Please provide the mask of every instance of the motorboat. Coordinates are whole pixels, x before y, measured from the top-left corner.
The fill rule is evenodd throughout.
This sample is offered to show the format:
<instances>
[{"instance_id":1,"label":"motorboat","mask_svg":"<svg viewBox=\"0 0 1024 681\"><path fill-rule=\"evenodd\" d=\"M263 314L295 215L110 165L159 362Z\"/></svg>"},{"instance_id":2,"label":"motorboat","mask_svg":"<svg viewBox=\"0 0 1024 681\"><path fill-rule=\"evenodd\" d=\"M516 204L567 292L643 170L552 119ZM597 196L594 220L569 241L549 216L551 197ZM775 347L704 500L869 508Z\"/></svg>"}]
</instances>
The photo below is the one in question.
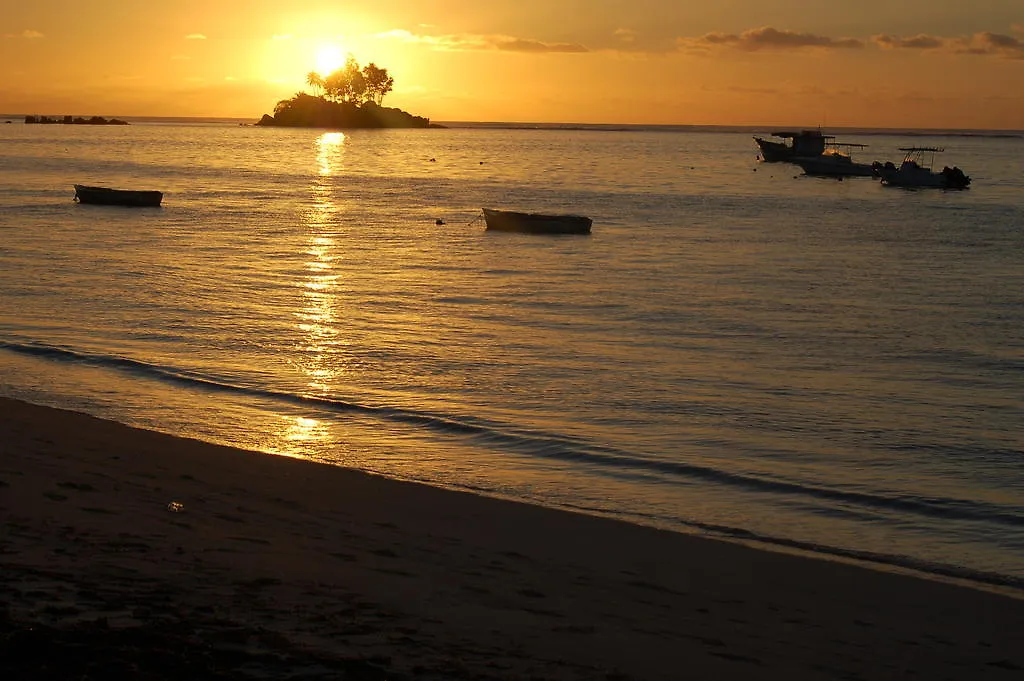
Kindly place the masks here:
<instances>
[{"instance_id":1,"label":"motorboat","mask_svg":"<svg viewBox=\"0 0 1024 681\"><path fill-rule=\"evenodd\" d=\"M838 178L856 176L863 176L870 177L877 175L874 164L860 163L852 160L852 149L866 148L865 144L830 142L822 154L818 156L796 158L792 161L801 167L806 175Z\"/></svg>"},{"instance_id":2,"label":"motorboat","mask_svg":"<svg viewBox=\"0 0 1024 681\"><path fill-rule=\"evenodd\" d=\"M483 208L483 213L487 231L521 232L539 234L587 234L591 233L592 219L584 216L571 214L548 214L530 213Z\"/></svg>"},{"instance_id":3,"label":"motorboat","mask_svg":"<svg viewBox=\"0 0 1024 681\"><path fill-rule=\"evenodd\" d=\"M830 141L834 140L834 136L823 135L820 130L803 130L801 131L784 131L772 132L771 135L782 141L771 140L755 136L754 139L760 150L760 156L764 162L792 162L798 158L817 157L824 153L827 145Z\"/></svg>"},{"instance_id":4,"label":"motorboat","mask_svg":"<svg viewBox=\"0 0 1024 681\"><path fill-rule=\"evenodd\" d=\"M899 166L889 162L882 164L876 163L875 167L883 185L888 186L916 188L966 189L972 181L960 168L946 166L940 171L933 171L935 153L944 152L942 147L907 147L898 149L906 154Z\"/></svg>"},{"instance_id":5,"label":"motorboat","mask_svg":"<svg viewBox=\"0 0 1024 681\"><path fill-rule=\"evenodd\" d=\"M75 193L74 200L84 204L125 206L132 207L157 207L161 204L163 195L161 191L139 190L126 190L74 184Z\"/></svg>"}]
</instances>

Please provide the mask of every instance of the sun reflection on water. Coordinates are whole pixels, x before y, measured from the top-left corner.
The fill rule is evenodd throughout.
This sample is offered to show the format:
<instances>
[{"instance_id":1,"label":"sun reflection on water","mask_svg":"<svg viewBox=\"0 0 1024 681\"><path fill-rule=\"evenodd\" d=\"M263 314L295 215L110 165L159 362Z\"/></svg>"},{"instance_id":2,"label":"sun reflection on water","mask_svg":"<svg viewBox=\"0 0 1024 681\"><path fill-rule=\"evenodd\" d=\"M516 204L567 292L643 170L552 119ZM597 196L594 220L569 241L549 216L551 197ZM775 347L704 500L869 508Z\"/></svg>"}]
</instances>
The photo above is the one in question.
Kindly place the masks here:
<instances>
[{"instance_id":1,"label":"sun reflection on water","mask_svg":"<svg viewBox=\"0 0 1024 681\"><path fill-rule=\"evenodd\" d=\"M301 306L294 312L301 341L296 347L298 358L295 364L305 373L309 394L319 396L331 395L340 372L335 350L340 334L338 327L337 292L339 276L335 269L339 257L334 225L339 208L333 197L332 177L343 169L345 134L338 132L327 132L318 137L315 144L316 163L310 186L311 203L305 217L308 236L305 244L303 270L295 284L301 291ZM284 454L301 456L308 452L311 445L327 442L330 437L327 422L304 416L288 416L281 432Z\"/></svg>"},{"instance_id":2,"label":"sun reflection on water","mask_svg":"<svg viewBox=\"0 0 1024 681\"><path fill-rule=\"evenodd\" d=\"M258 448L278 455L302 459L309 458L310 451L318 449L317 445L321 445L329 441L331 437L327 422L312 418L302 416L278 415L282 423L273 439L259 444Z\"/></svg>"},{"instance_id":3,"label":"sun reflection on water","mask_svg":"<svg viewBox=\"0 0 1024 681\"><path fill-rule=\"evenodd\" d=\"M320 176L329 176L338 172L342 167L343 154L346 137L343 132L328 132L322 134L316 141L317 154L316 158Z\"/></svg>"},{"instance_id":4,"label":"sun reflection on water","mask_svg":"<svg viewBox=\"0 0 1024 681\"><path fill-rule=\"evenodd\" d=\"M318 175L313 178L311 185L312 204L306 216L308 235L304 276L298 283L302 290L304 305L296 314L299 321L298 327L306 340L305 347L301 348L304 360L301 364L308 377L308 385L314 393L322 394L329 391L338 372L332 358L332 351L339 332L337 327L336 292L339 276L336 272L337 244L334 234L334 218L339 209L333 198L331 177L342 167L346 136L340 132L326 132L316 139L316 152Z\"/></svg>"}]
</instances>

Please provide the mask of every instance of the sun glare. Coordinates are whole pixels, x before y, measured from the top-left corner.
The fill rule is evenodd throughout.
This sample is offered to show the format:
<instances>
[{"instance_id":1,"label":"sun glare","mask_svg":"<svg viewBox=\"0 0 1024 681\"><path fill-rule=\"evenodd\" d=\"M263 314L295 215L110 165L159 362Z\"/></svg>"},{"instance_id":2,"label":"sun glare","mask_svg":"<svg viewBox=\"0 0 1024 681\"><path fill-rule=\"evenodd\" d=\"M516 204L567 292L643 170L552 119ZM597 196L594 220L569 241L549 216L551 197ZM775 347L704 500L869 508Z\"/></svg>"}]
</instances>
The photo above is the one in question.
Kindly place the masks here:
<instances>
[{"instance_id":1,"label":"sun glare","mask_svg":"<svg viewBox=\"0 0 1024 681\"><path fill-rule=\"evenodd\" d=\"M346 60L346 55L340 46L334 44L322 45L318 48L316 58L316 70L320 75L324 76L328 75L344 65Z\"/></svg>"}]
</instances>

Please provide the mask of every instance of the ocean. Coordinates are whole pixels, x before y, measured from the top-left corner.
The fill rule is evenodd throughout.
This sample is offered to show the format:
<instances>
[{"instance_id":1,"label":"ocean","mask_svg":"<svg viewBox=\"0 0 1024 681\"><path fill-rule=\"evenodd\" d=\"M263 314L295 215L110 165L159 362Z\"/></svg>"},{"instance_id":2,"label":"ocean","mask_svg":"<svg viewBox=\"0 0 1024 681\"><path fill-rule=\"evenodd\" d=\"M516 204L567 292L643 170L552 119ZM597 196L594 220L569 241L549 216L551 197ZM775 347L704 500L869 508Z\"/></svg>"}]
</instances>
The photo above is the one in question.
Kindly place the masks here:
<instances>
[{"instance_id":1,"label":"ocean","mask_svg":"<svg viewBox=\"0 0 1024 681\"><path fill-rule=\"evenodd\" d=\"M164 121L118 126L0 125L0 395L68 409L167 433L648 525L1024 589L1024 135L854 132L839 141L867 144L856 160L900 160L906 144L945 146L937 162L961 167L974 181L969 191L898 190L864 177L838 181L804 177L795 165L758 163L751 132L679 129L471 126L424 130L356 131L269 129L223 123ZM485 232L483 207L590 215L592 235L555 237ZM165 191L161 209L133 209L73 203L74 183Z\"/></svg>"}]
</instances>

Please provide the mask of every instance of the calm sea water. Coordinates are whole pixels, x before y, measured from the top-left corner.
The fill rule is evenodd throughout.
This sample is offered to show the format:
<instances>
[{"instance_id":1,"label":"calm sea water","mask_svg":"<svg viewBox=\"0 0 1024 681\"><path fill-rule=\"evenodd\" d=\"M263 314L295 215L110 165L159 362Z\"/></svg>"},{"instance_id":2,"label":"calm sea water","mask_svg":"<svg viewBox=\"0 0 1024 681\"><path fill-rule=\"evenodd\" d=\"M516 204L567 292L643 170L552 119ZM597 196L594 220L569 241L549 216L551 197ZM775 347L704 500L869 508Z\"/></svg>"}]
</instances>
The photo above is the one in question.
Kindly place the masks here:
<instances>
[{"instance_id":1,"label":"calm sea water","mask_svg":"<svg viewBox=\"0 0 1024 681\"><path fill-rule=\"evenodd\" d=\"M902 191L860 177L841 182L801 177L795 165L758 165L749 133L468 129L334 132L212 125L30 126L0 124L0 394L167 432L674 529L731 536L1024 587L1024 138L845 136L844 141L868 143L861 160L899 160L898 147L910 143L946 146L941 162L958 165L975 179L969 192ZM585 213L596 221L589 238L485 233L481 206ZM164 190L161 209L83 206L72 202L72 183Z\"/></svg>"}]
</instances>

